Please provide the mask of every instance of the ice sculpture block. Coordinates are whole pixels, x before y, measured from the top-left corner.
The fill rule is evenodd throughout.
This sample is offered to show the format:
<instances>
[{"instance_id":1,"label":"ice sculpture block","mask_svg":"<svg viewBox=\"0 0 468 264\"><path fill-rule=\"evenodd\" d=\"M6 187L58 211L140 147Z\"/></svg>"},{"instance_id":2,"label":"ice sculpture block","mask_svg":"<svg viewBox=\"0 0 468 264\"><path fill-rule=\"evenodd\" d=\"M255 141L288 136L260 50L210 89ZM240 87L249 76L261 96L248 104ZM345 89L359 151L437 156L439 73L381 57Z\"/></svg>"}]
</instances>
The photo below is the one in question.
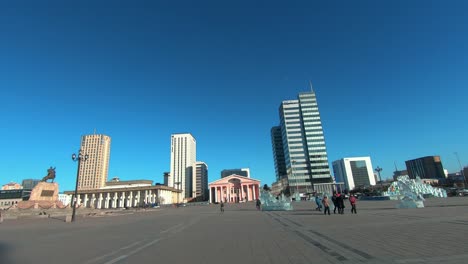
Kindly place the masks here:
<instances>
[{"instance_id":1,"label":"ice sculpture block","mask_svg":"<svg viewBox=\"0 0 468 264\"><path fill-rule=\"evenodd\" d=\"M287 198L282 194L278 199L271 194L271 193L267 191L261 190L260 194L261 208L262 211L286 211L293 210L293 208L291 202L289 198Z\"/></svg>"},{"instance_id":2,"label":"ice sculpture block","mask_svg":"<svg viewBox=\"0 0 468 264\"><path fill-rule=\"evenodd\" d=\"M393 200L400 200L400 203L397 204L397 208L420 208L424 207L424 200L423 195L430 195L435 197L439 197L443 198L447 197L446 191L443 189L431 186L431 185L423 183L420 178L411 179L407 176L399 176L396 181L392 183L386 192L384 192L384 196L389 196Z\"/></svg>"}]
</instances>

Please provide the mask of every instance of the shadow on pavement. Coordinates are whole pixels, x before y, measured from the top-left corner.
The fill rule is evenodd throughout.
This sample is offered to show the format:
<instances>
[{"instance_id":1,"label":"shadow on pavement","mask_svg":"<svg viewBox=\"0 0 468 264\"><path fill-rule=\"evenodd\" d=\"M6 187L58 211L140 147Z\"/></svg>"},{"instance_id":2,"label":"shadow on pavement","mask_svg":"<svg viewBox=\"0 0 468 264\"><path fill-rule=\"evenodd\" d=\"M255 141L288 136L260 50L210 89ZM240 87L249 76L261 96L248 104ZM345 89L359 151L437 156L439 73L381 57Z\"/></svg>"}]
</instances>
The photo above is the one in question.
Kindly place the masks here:
<instances>
[{"instance_id":1,"label":"shadow on pavement","mask_svg":"<svg viewBox=\"0 0 468 264\"><path fill-rule=\"evenodd\" d=\"M1 242L0 243L0 263L13 263L10 258L9 253L11 249L10 247L5 244Z\"/></svg>"}]
</instances>

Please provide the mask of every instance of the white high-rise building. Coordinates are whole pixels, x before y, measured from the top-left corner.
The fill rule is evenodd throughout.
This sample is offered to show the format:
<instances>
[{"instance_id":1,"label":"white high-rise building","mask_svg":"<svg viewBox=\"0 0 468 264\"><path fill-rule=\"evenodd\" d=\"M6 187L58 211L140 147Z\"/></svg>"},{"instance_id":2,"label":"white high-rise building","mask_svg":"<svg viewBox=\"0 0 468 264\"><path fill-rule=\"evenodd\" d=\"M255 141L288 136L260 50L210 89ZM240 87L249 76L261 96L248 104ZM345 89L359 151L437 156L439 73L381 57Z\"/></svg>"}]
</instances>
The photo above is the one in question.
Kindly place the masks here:
<instances>
[{"instance_id":1,"label":"white high-rise building","mask_svg":"<svg viewBox=\"0 0 468 264\"><path fill-rule=\"evenodd\" d=\"M353 189L357 186L368 186L375 185L376 182L370 157L352 157L348 158L344 158L333 162L333 169L335 178L337 182L345 182L345 188L349 191Z\"/></svg>"},{"instance_id":2,"label":"white high-rise building","mask_svg":"<svg viewBox=\"0 0 468 264\"><path fill-rule=\"evenodd\" d=\"M194 137L189 133L171 134L171 150L170 173L168 184L169 187L173 187L177 189L182 191L182 198L188 198L192 197L192 190L193 186L192 181L192 175L193 171L192 167L196 160L196 141Z\"/></svg>"},{"instance_id":3,"label":"white high-rise building","mask_svg":"<svg viewBox=\"0 0 468 264\"><path fill-rule=\"evenodd\" d=\"M82 160L80 163L79 170L78 189L81 190L98 189L105 186L108 176L108 171L110 155L110 149L111 139L109 136L101 134L94 134L90 135L86 135L82 136L80 149L83 155L87 155L87 161Z\"/></svg>"}]
</instances>

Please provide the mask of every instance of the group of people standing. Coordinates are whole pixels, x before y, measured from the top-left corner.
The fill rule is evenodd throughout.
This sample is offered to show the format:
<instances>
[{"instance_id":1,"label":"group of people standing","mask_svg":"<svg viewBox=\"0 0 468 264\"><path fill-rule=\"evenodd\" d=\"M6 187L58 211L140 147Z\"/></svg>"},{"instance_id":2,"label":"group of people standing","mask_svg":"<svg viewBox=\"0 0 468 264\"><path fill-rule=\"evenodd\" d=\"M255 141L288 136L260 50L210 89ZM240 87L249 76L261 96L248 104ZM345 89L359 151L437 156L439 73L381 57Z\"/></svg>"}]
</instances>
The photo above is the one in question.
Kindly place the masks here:
<instances>
[{"instance_id":1,"label":"group of people standing","mask_svg":"<svg viewBox=\"0 0 468 264\"><path fill-rule=\"evenodd\" d=\"M345 204L344 206L345 195L341 193L337 192L335 192L332 197L331 199L334 206L334 214L336 214L336 210L338 209L338 214L344 214L344 212ZM330 202L328 196L326 195L323 196L322 200L319 195L315 195L315 201L317 205L317 206L316 210L321 211L322 204L324 208L324 214L326 214L330 215ZM357 199L354 195L350 195L349 200L351 207L352 207L351 212L357 214L356 205Z\"/></svg>"}]
</instances>

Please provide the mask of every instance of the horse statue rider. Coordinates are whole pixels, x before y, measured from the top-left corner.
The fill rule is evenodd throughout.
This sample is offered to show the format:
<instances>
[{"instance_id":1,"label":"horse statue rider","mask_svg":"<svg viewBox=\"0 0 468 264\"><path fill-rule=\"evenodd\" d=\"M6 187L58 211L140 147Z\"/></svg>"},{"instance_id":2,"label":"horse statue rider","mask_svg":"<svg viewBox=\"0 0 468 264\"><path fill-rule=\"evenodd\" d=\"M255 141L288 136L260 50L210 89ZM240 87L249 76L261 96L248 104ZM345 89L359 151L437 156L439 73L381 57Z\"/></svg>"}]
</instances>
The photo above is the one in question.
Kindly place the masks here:
<instances>
[{"instance_id":1,"label":"horse statue rider","mask_svg":"<svg viewBox=\"0 0 468 264\"><path fill-rule=\"evenodd\" d=\"M47 170L48 174L40 181L43 182L47 182L47 180L51 179L53 184L55 177L56 173L55 171L55 167L51 167Z\"/></svg>"}]
</instances>

